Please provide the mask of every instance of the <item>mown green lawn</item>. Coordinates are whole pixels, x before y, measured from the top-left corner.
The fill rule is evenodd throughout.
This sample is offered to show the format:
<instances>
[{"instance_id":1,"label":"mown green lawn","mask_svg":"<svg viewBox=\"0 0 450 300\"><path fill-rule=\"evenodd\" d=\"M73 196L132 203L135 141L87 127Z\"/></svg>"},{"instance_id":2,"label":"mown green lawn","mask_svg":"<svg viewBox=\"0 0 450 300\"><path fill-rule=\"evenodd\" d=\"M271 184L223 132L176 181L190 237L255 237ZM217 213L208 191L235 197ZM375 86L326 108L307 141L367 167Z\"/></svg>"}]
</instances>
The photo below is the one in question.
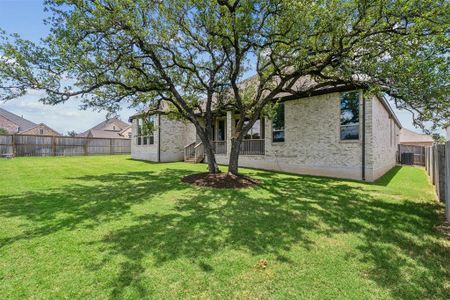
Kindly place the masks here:
<instances>
[{"instance_id":1,"label":"mown green lawn","mask_svg":"<svg viewBox=\"0 0 450 300\"><path fill-rule=\"evenodd\" d=\"M21 158L0 161L0 299L34 299L77 298L96 299L117 298L138 299L143 298L166 299L182 298L225 299L336 299L396 298L411 299L448 299L450 295L450 254L449 241L433 228L442 221L442 207L436 199L423 169L410 167L396 168L375 184L248 170L243 171L263 182L257 188L241 190L218 190L193 187L180 181L183 175L206 170L206 166L181 163L156 164L130 160L127 156L105 157Z\"/></svg>"}]
</instances>

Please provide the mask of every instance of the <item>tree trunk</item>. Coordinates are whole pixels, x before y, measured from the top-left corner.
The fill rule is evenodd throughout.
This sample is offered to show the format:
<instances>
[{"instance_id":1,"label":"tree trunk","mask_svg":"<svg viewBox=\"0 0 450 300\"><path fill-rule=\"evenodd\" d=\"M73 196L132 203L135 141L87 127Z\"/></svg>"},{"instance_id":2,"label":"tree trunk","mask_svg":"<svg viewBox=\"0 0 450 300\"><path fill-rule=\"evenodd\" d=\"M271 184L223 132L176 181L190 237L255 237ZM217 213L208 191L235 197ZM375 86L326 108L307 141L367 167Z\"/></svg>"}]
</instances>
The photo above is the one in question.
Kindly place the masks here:
<instances>
[{"instance_id":1,"label":"tree trunk","mask_svg":"<svg viewBox=\"0 0 450 300\"><path fill-rule=\"evenodd\" d=\"M228 169L228 173L230 173L234 175L238 175L238 162L239 158L240 148L242 142L242 138L232 138L231 141L231 147L229 161Z\"/></svg>"},{"instance_id":2,"label":"tree trunk","mask_svg":"<svg viewBox=\"0 0 450 300\"><path fill-rule=\"evenodd\" d=\"M209 139L207 143L203 143L208 165L208 172L213 174L218 173L219 173L219 170L218 165L216 161L215 154L213 148L209 142Z\"/></svg>"},{"instance_id":3,"label":"tree trunk","mask_svg":"<svg viewBox=\"0 0 450 300\"><path fill-rule=\"evenodd\" d=\"M208 133L202 130L202 128L196 124L195 124L197 129L197 133L199 137L203 144L204 150L204 152L206 156L208 167L208 172L213 174L218 173L219 173L219 169L216 161L215 156L214 150L212 146L211 139L208 135Z\"/></svg>"}]
</instances>

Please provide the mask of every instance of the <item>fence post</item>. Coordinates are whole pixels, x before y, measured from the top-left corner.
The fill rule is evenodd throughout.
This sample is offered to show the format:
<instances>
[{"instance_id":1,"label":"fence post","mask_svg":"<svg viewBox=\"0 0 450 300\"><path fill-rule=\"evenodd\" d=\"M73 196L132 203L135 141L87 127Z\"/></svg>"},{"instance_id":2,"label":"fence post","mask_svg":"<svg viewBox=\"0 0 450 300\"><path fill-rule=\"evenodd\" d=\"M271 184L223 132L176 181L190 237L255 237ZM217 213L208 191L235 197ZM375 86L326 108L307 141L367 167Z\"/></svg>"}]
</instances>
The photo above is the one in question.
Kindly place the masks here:
<instances>
[{"instance_id":1,"label":"fence post","mask_svg":"<svg viewBox=\"0 0 450 300\"><path fill-rule=\"evenodd\" d=\"M438 145L437 146L437 156L436 158L438 162L437 165L437 177L438 179L436 183L437 192L438 192L439 199L443 202L445 201L445 170L446 164L445 145L440 144Z\"/></svg>"},{"instance_id":2,"label":"fence post","mask_svg":"<svg viewBox=\"0 0 450 300\"><path fill-rule=\"evenodd\" d=\"M53 156L56 156L56 137L54 136L52 136L52 148Z\"/></svg>"},{"instance_id":3,"label":"fence post","mask_svg":"<svg viewBox=\"0 0 450 300\"><path fill-rule=\"evenodd\" d=\"M434 145L432 149L432 180L432 184L435 185L436 177L436 146Z\"/></svg>"},{"instance_id":4,"label":"fence post","mask_svg":"<svg viewBox=\"0 0 450 300\"><path fill-rule=\"evenodd\" d=\"M12 134L12 145L13 155L15 158L17 154L16 143L16 135L14 134Z\"/></svg>"},{"instance_id":5,"label":"fence post","mask_svg":"<svg viewBox=\"0 0 450 300\"><path fill-rule=\"evenodd\" d=\"M88 154L88 147L89 137L86 137L83 149L84 149L84 156L87 156Z\"/></svg>"},{"instance_id":6,"label":"fence post","mask_svg":"<svg viewBox=\"0 0 450 300\"><path fill-rule=\"evenodd\" d=\"M110 155L114 154L113 151L113 140L114 139L110 138Z\"/></svg>"},{"instance_id":7,"label":"fence post","mask_svg":"<svg viewBox=\"0 0 450 300\"><path fill-rule=\"evenodd\" d=\"M449 223L450 221L450 142L447 142L444 147L445 147L445 211L446 219Z\"/></svg>"}]
</instances>

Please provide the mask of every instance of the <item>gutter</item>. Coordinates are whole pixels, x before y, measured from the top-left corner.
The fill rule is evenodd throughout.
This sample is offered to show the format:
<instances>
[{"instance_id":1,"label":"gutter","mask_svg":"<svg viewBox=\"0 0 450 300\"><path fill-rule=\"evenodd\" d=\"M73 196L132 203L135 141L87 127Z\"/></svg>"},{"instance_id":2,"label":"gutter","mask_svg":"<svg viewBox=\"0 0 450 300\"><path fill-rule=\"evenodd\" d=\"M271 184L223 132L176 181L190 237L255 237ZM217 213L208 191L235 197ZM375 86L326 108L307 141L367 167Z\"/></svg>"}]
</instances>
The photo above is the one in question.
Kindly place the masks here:
<instances>
[{"instance_id":1,"label":"gutter","mask_svg":"<svg viewBox=\"0 0 450 300\"><path fill-rule=\"evenodd\" d=\"M365 150L366 148L366 100L364 96L364 91L361 92L362 98L362 116L363 114L362 123L362 163L362 180L365 181L366 179L366 166L365 168L366 162Z\"/></svg>"},{"instance_id":2,"label":"gutter","mask_svg":"<svg viewBox=\"0 0 450 300\"><path fill-rule=\"evenodd\" d=\"M161 128L160 123L161 125L160 117L161 119L161 114L158 114L158 138L157 155L157 162L159 163L161 160L160 156L161 150Z\"/></svg>"}]
</instances>

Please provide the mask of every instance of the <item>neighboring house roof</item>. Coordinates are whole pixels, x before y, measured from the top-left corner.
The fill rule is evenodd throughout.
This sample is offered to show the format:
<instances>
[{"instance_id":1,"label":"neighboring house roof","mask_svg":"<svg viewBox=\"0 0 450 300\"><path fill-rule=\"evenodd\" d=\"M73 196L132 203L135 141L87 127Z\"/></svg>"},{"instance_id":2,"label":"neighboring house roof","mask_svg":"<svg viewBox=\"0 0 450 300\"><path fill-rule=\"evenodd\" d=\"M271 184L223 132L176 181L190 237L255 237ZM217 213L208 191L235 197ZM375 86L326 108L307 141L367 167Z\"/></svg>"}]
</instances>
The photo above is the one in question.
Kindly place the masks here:
<instances>
[{"instance_id":1,"label":"neighboring house roof","mask_svg":"<svg viewBox=\"0 0 450 300\"><path fill-rule=\"evenodd\" d=\"M6 119L17 125L19 129L18 130L19 132L24 131L26 131L38 125L38 124L35 123L15 114L0 108L0 115Z\"/></svg>"},{"instance_id":2,"label":"neighboring house roof","mask_svg":"<svg viewBox=\"0 0 450 300\"><path fill-rule=\"evenodd\" d=\"M90 137L101 138L123 138L123 136L121 135L119 135L119 133L115 131L108 131L91 129L89 132L88 136Z\"/></svg>"},{"instance_id":3,"label":"neighboring house roof","mask_svg":"<svg viewBox=\"0 0 450 300\"><path fill-rule=\"evenodd\" d=\"M399 137L400 136L399 140L400 144L413 143L428 143L432 144L434 142L433 138L429 135L416 133L416 132L409 130L405 128L401 128Z\"/></svg>"},{"instance_id":4,"label":"neighboring house roof","mask_svg":"<svg viewBox=\"0 0 450 300\"><path fill-rule=\"evenodd\" d=\"M112 118L111 118L104 121L91 128L91 129L96 130L102 130L108 125L112 123L113 123L118 126L118 129L121 130L126 127L130 126L130 124L123 121L116 117Z\"/></svg>"},{"instance_id":5,"label":"neighboring house roof","mask_svg":"<svg viewBox=\"0 0 450 300\"><path fill-rule=\"evenodd\" d=\"M128 125L128 126L122 129L119 133L121 135L125 133L125 132L131 128L131 125Z\"/></svg>"},{"instance_id":6,"label":"neighboring house roof","mask_svg":"<svg viewBox=\"0 0 450 300\"><path fill-rule=\"evenodd\" d=\"M85 137L108 138L128 138L128 136L124 136L121 134L132 126L128 123L124 122L116 117L113 118L108 119L98 124L82 133L78 134L77 137ZM118 128L114 130L107 129L108 126L112 124Z\"/></svg>"}]
</instances>

